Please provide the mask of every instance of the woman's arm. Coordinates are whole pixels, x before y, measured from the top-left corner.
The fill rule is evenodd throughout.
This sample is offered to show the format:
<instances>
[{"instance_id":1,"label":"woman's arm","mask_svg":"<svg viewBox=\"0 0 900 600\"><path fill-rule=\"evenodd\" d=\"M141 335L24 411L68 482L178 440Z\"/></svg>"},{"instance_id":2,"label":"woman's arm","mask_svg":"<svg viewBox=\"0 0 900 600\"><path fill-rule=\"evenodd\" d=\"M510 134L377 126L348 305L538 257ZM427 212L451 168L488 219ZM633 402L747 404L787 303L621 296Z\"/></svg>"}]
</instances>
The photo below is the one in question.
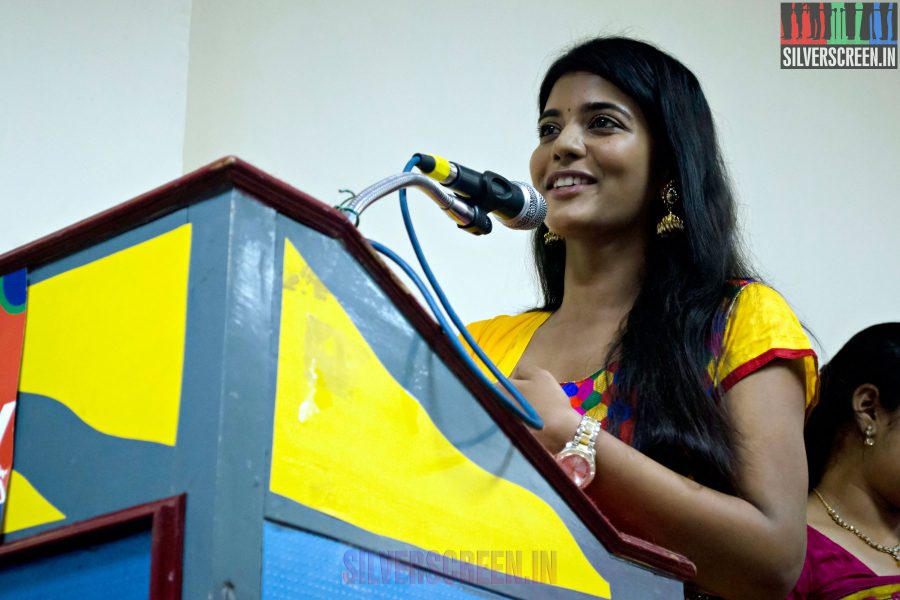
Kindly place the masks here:
<instances>
[{"instance_id":1,"label":"woman's arm","mask_svg":"<svg viewBox=\"0 0 900 600\"><path fill-rule=\"evenodd\" d=\"M695 583L707 591L732 599L785 598L802 569L805 551L805 517L807 474L803 436L804 414L804 386L799 362L775 361L736 383L723 398L735 432L738 479L745 499L714 491L666 468L611 435L603 433L597 440L597 475L586 491L619 528L688 556L698 567ZM549 372L539 369L528 369L517 373L514 382L541 414L547 426L535 434L548 450L555 453L573 436L580 419Z\"/></svg>"}]
</instances>

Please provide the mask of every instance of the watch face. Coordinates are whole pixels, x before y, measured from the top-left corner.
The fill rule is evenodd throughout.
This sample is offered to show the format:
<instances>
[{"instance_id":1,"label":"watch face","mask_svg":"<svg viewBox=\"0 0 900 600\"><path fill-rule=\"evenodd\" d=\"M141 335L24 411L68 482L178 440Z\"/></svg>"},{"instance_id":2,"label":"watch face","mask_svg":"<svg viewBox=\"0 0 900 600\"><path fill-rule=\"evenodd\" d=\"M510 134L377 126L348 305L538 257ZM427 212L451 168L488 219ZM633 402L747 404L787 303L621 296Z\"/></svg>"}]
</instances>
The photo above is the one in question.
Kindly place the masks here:
<instances>
[{"instance_id":1,"label":"watch face","mask_svg":"<svg viewBox=\"0 0 900 600\"><path fill-rule=\"evenodd\" d=\"M557 457L557 461L561 468L579 488L583 488L587 486L594 477L594 467L586 457L579 453L575 452L563 452Z\"/></svg>"}]
</instances>

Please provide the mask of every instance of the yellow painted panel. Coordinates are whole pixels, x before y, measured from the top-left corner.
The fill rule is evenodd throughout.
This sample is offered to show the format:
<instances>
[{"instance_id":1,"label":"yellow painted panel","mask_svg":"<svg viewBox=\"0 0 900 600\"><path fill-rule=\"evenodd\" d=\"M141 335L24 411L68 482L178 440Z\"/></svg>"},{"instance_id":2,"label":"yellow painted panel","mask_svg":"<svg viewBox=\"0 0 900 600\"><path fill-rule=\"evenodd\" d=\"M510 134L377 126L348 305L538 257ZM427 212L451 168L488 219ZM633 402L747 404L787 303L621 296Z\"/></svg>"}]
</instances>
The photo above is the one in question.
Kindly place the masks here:
<instances>
[{"instance_id":1,"label":"yellow painted panel","mask_svg":"<svg viewBox=\"0 0 900 600\"><path fill-rule=\"evenodd\" d=\"M5 507L2 528L2 533L8 533L56 521L66 519L65 515L61 512L42 496L25 477L13 469L10 477L7 501Z\"/></svg>"},{"instance_id":2,"label":"yellow painted panel","mask_svg":"<svg viewBox=\"0 0 900 600\"><path fill-rule=\"evenodd\" d=\"M176 443L183 365L191 234L190 223L162 235L28 287L28 313L19 390L53 398L70 408L88 425L107 435L172 445Z\"/></svg>"},{"instance_id":3,"label":"yellow painted panel","mask_svg":"<svg viewBox=\"0 0 900 600\"><path fill-rule=\"evenodd\" d=\"M341 307L290 243L286 240L273 449L270 488L275 493L369 531L441 554L449 552L473 564L485 552L521 552L520 576L603 597L611 597L608 583L590 564L562 520L543 499L516 484L485 471L456 448L441 433L422 406L390 376ZM557 571L548 578L537 561L555 552Z\"/></svg>"}]
</instances>

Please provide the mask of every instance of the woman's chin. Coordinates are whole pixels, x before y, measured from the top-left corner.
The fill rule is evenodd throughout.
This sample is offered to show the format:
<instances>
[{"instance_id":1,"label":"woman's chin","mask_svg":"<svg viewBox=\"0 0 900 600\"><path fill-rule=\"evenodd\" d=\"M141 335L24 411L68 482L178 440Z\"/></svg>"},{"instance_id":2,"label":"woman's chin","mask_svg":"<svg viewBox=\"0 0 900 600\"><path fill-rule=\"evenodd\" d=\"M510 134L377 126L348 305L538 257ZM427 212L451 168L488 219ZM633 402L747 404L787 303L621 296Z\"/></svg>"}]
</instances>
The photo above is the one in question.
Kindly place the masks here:
<instances>
[{"instance_id":1,"label":"woman's chin","mask_svg":"<svg viewBox=\"0 0 900 600\"><path fill-rule=\"evenodd\" d=\"M607 242L632 238L636 240L644 238L639 228L618 223L596 223L586 224L582 223L577 225L560 225L559 230L549 225L549 229L570 243L582 242L593 245L602 241Z\"/></svg>"},{"instance_id":2,"label":"woman's chin","mask_svg":"<svg viewBox=\"0 0 900 600\"><path fill-rule=\"evenodd\" d=\"M545 223L550 230L563 236L574 234L585 229L588 222L583 216L574 215L570 212L560 211L555 214L550 215L545 219Z\"/></svg>"}]
</instances>

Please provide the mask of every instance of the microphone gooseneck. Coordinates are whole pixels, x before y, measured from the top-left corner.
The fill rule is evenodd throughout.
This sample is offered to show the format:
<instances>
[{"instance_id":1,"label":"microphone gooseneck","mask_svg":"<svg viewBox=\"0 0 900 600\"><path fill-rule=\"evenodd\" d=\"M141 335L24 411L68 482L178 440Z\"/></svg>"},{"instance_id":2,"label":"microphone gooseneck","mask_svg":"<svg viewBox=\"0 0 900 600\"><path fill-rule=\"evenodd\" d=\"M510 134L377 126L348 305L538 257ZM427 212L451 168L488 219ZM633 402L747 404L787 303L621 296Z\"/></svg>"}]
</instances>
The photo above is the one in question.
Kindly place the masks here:
<instances>
[{"instance_id":1,"label":"microphone gooseneck","mask_svg":"<svg viewBox=\"0 0 900 600\"><path fill-rule=\"evenodd\" d=\"M360 214L374 202L396 191L409 187L416 187L421 189L452 219L456 222L459 228L477 235L488 234L492 229L492 223L485 210L467 203L462 199L446 192L432 179L419 173L405 172L387 177L365 188L355 196L337 207L357 227Z\"/></svg>"}]
</instances>

